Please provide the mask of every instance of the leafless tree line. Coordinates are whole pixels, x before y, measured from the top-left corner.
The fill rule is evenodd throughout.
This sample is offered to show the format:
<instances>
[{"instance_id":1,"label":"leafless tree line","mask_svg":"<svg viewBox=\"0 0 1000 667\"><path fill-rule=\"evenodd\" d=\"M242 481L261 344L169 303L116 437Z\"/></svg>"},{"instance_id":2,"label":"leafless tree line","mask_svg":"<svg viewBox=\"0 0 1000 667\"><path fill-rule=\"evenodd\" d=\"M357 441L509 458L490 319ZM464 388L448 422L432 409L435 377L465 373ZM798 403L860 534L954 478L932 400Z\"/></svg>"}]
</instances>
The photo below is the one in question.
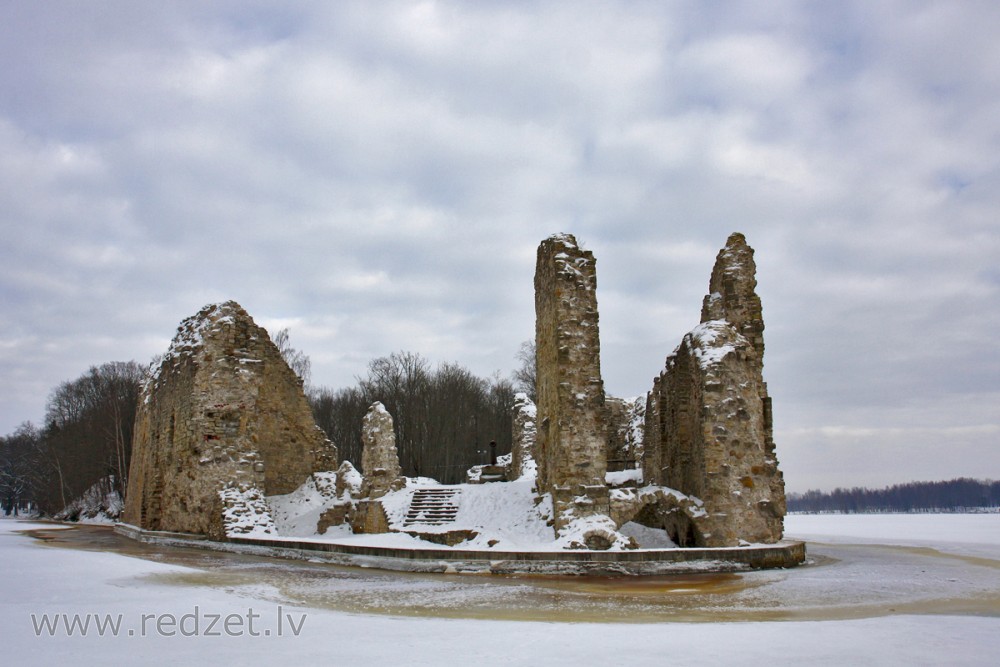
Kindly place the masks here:
<instances>
[{"instance_id":1,"label":"leafless tree line","mask_svg":"<svg viewBox=\"0 0 1000 667\"><path fill-rule=\"evenodd\" d=\"M787 501L789 511L811 512L869 513L876 512L929 512L982 510L1000 508L1000 481L980 480L968 478L958 478L946 481L902 483L879 489L872 489L864 487L838 488L830 492L811 490L804 493L789 493Z\"/></svg>"},{"instance_id":2,"label":"leafless tree line","mask_svg":"<svg viewBox=\"0 0 1000 667\"><path fill-rule=\"evenodd\" d=\"M510 451L512 410L515 390L534 394L534 348L525 342L517 356L522 365L510 381L498 375L484 380L457 364L447 363L434 368L421 355L404 351L372 360L355 386L337 390L309 389L309 398L317 422L338 447L341 458L361 463L361 422L370 404L380 400L394 417L397 445L405 475L433 477L444 482L460 482L469 466L489 461L491 440L497 442L498 455ZM0 510L12 515L28 507L47 515L58 514L96 483L125 497L136 411L146 368L133 361L95 365L77 379L60 383L48 397L44 423L40 428L26 421L11 434L0 437ZM310 357L290 346L287 328L272 337L287 363L309 386Z\"/></svg>"},{"instance_id":3,"label":"leafless tree line","mask_svg":"<svg viewBox=\"0 0 1000 667\"><path fill-rule=\"evenodd\" d=\"M110 491L117 491L123 498L127 481L136 408L145 369L133 361L108 363L92 367L76 380L63 382L53 390L48 398L44 426L38 428L29 423L22 424L13 434L0 438L0 499L5 513L15 513L29 504L44 514L54 515L102 479Z\"/></svg>"},{"instance_id":4,"label":"leafless tree line","mask_svg":"<svg viewBox=\"0 0 1000 667\"><path fill-rule=\"evenodd\" d=\"M512 410L515 387L511 381L497 376L487 379L478 377L459 365L446 363L432 369L427 360L415 353L399 352L370 361L365 377L358 378L357 385L339 390L317 389L309 394L316 421L338 447L340 457L358 464L361 459L361 422L368 408L375 401L381 402L393 417L397 445L404 474L410 476L429 476L446 483L461 482L469 466L490 461L490 441L496 441L499 455L510 451Z\"/></svg>"}]
</instances>

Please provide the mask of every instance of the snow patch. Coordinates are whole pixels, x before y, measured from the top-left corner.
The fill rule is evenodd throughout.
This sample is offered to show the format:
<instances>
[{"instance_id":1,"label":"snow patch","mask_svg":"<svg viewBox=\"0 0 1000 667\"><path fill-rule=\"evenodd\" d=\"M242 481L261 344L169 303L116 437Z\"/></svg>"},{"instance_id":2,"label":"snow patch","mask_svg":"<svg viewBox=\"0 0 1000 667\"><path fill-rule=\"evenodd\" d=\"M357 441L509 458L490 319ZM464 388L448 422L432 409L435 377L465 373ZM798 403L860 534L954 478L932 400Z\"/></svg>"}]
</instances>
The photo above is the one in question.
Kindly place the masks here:
<instances>
[{"instance_id":1,"label":"snow patch","mask_svg":"<svg viewBox=\"0 0 1000 667\"><path fill-rule=\"evenodd\" d=\"M72 501L53 517L59 520L74 521L103 524L117 521L123 510L123 500L115 487L115 476L108 476L101 479L90 487L79 497Z\"/></svg>"},{"instance_id":2,"label":"snow patch","mask_svg":"<svg viewBox=\"0 0 1000 667\"><path fill-rule=\"evenodd\" d=\"M226 534L230 537L241 536L276 536L278 532L267 501L261 489L255 486L242 485L226 487L220 490L219 495L224 505L223 514L223 522Z\"/></svg>"},{"instance_id":3,"label":"snow patch","mask_svg":"<svg viewBox=\"0 0 1000 667\"><path fill-rule=\"evenodd\" d=\"M641 469L631 469L627 470L607 472L605 476L607 484L613 487L618 487L630 484L638 484L642 482L643 478L643 474Z\"/></svg>"}]
</instances>

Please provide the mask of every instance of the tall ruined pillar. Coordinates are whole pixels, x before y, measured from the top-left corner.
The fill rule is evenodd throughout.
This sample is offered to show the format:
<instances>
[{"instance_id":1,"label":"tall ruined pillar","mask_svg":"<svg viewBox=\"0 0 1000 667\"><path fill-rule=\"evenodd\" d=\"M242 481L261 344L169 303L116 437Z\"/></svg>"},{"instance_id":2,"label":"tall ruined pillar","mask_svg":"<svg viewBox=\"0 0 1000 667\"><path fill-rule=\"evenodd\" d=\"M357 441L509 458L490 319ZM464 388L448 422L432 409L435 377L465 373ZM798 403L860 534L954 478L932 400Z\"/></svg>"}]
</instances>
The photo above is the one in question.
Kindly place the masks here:
<instances>
[{"instance_id":1,"label":"tall ruined pillar","mask_svg":"<svg viewBox=\"0 0 1000 667\"><path fill-rule=\"evenodd\" d=\"M145 384L137 412L129 479L123 521L144 529L206 534L215 539L252 529L228 518L224 511L243 494L263 506L263 496L291 494L313 474L337 469L337 450L315 422L301 383L270 338L238 303L231 301L207 306L181 323L168 350Z\"/></svg>"},{"instance_id":2,"label":"tall ruined pillar","mask_svg":"<svg viewBox=\"0 0 1000 667\"><path fill-rule=\"evenodd\" d=\"M704 501L704 512L692 517L696 543L703 546L737 546L741 541L771 543L781 539L785 509L784 483L777 461L772 433L771 402L763 377L764 325L756 286L754 254L742 234L733 233L719 253L711 276L709 292L703 303L701 324L686 335L667 361L648 398L644 476L648 483L664 485Z\"/></svg>"},{"instance_id":3,"label":"tall ruined pillar","mask_svg":"<svg viewBox=\"0 0 1000 667\"><path fill-rule=\"evenodd\" d=\"M538 469L538 493L552 493L557 531L574 517L608 513L608 493L605 480L607 439L605 415L605 396L600 367L600 352L596 287L596 263L592 253L581 249L571 234L548 237L538 248L535 280L536 310L537 414L537 436L535 452Z\"/></svg>"},{"instance_id":4,"label":"tall ruined pillar","mask_svg":"<svg viewBox=\"0 0 1000 667\"><path fill-rule=\"evenodd\" d=\"M362 495L374 499L382 497L389 491L402 487L400 462L395 442L394 425L392 417L381 402L375 402L370 407L363 420L362 427Z\"/></svg>"},{"instance_id":5,"label":"tall ruined pillar","mask_svg":"<svg viewBox=\"0 0 1000 667\"><path fill-rule=\"evenodd\" d=\"M388 522L380 499L389 492L403 488L407 482L402 476L395 440L393 418L380 401L371 405L362 422L362 479L361 494L363 498L357 503L352 520L352 530L357 533L388 533Z\"/></svg>"}]
</instances>

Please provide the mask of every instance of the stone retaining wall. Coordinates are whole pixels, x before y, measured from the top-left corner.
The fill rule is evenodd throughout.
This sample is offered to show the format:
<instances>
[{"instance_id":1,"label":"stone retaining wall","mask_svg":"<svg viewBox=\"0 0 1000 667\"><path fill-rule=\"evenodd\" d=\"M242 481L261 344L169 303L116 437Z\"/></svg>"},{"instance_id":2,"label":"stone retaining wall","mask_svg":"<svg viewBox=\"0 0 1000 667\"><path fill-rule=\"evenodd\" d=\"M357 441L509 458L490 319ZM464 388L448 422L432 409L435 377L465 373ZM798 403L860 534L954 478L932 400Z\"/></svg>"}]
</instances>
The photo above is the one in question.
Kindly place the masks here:
<instances>
[{"instance_id":1,"label":"stone retaining wall","mask_svg":"<svg viewBox=\"0 0 1000 667\"><path fill-rule=\"evenodd\" d=\"M305 541L242 537L213 541L197 535L148 531L126 524L117 524L115 530L120 534L143 542L302 560L319 560L339 565L371 567L395 571L498 574L628 575L632 576L742 571L794 567L805 562L806 549L803 542L782 542L771 545L757 545L737 548L640 550L608 552L582 551L545 551L511 552L440 549L408 549Z\"/></svg>"}]
</instances>

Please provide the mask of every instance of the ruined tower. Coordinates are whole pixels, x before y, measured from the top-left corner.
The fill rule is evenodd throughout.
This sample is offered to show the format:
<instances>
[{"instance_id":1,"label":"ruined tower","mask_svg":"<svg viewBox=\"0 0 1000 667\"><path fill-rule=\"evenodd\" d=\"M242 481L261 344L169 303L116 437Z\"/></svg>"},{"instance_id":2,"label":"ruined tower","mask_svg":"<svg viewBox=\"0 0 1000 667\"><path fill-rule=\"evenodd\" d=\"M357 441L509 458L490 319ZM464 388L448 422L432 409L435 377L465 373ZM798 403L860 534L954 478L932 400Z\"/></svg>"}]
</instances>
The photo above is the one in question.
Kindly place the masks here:
<instances>
[{"instance_id":1,"label":"ruined tower","mask_svg":"<svg viewBox=\"0 0 1000 667\"><path fill-rule=\"evenodd\" d=\"M401 476L401 469L395 440L394 425L392 417L380 401L371 405L363 420L362 427L362 466L363 480L361 492L362 496L372 499L380 498L390 491L402 487L405 483Z\"/></svg>"},{"instance_id":2,"label":"ruined tower","mask_svg":"<svg viewBox=\"0 0 1000 667\"><path fill-rule=\"evenodd\" d=\"M771 402L763 379L764 325L756 284L754 254L742 234L733 233L716 259L699 326L689 332L671 355L648 397L643 464L646 483L667 486L704 501L704 515L691 517L695 542L702 546L737 546L741 541L769 543L781 540L785 510L784 483L777 465L772 434Z\"/></svg>"},{"instance_id":3,"label":"ruined tower","mask_svg":"<svg viewBox=\"0 0 1000 667\"><path fill-rule=\"evenodd\" d=\"M369 408L362 422L362 481L360 493L362 497L356 502L351 519L352 530L357 533L383 533L389 530L386 515L380 499L389 492L403 488L407 481L402 477L395 437L393 418L380 401L376 401Z\"/></svg>"},{"instance_id":4,"label":"ruined tower","mask_svg":"<svg viewBox=\"0 0 1000 667\"><path fill-rule=\"evenodd\" d=\"M592 253L581 249L572 235L562 234L545 239L538 248L535 278L537 388L537 431L535 453L538 470L537 487L539 493L552 493L557 531L573 516L608 513L608 493L605 480L607 442L604 389L600 367L600 350L596 293L596 263Z\"/></svg>"},{"instance_id":5,"label":"ruined tower","mask_svg":"<svg viewBox=\"0 0 1000 667\"><path fill-rule=\"evenodd\" d=\"M224 537L222 490L229 489L252 491L252 497L286 494L296 490L314 472L336 470L337 451L314 422L300 379L290 369L265 330L257 325L240 305L231 301L207 306L182 322L168 351L144 387L136 417L130 473L123 520L145 529L197 533L217 538Z\"/></svg>"}]
</instances>

